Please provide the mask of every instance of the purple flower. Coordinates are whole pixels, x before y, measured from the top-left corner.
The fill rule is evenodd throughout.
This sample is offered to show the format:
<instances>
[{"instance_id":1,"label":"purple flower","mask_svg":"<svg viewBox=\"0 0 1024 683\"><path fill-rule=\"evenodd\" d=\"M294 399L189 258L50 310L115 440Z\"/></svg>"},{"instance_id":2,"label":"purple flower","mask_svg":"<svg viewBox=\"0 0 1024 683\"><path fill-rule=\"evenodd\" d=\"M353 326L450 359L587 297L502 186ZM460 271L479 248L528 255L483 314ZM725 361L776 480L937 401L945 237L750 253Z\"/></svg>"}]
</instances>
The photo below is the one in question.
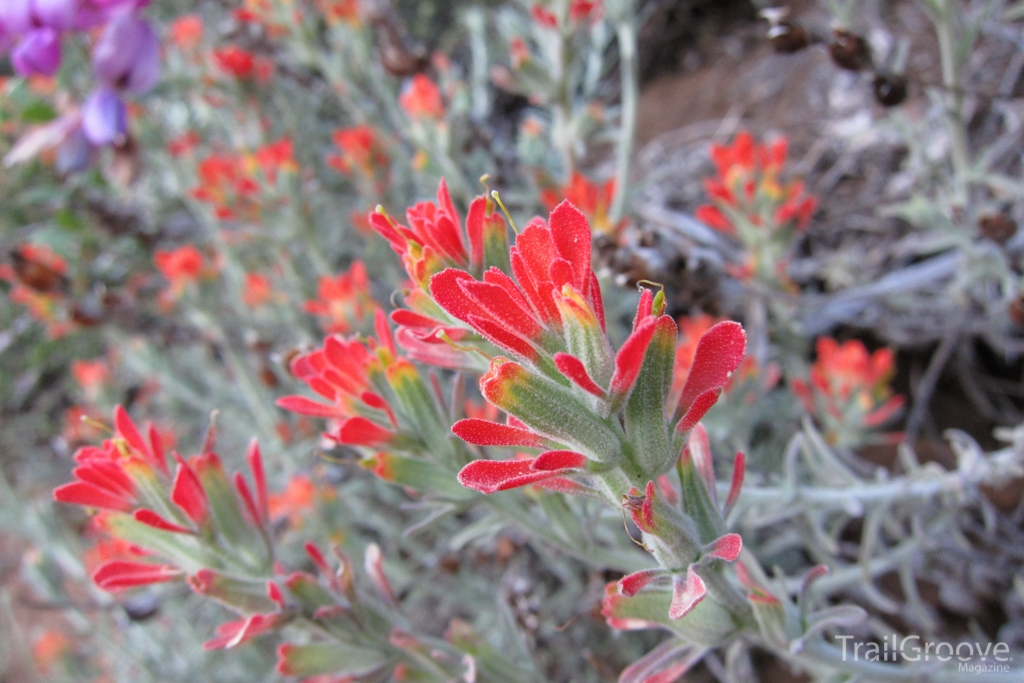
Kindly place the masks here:
<instances>
[{"instance_id":1,"label":"purple flower","mask_svg":"<svg viewBox=\"0 0 1024 683\"><path fill-rule=\"evenodd\" d=\"M44 27L30 31L25 35L12 52L11 58L16 71L23 76L34 74L40 74L46 76L53 76L60 67L62 54L59 35L51 28Z\"/></svg>"},{"instance_id":2,"label":"purple flower","mask_svg":"<svg viewBox=\"0 0 1024 683\"><path fill-rule=\"evenodd\" d=\"M118 12L124 10L129 11L142 8L149 4L149 0L80 0L80 5L75 22L75 28L84 30L104 24Z\"/></svg>"},{"instance_id":3,"label":"purple flower","mask_svg":"<svg viewBox=\"0 0 1024 683\"><path fill-rule=\"evenodd\" d=\"M97 154L97 148L91 144L86 136L82 126L77 126L70 130L57 149L56 164L58 172L64 175L83 171L91 165Z\"/></svg>"},{"instance_id":4,"label":"purple flower","mask_svg":"<svg viewBox=\"0 0 1024 683\"><path fill-rule=\"evenodd\" d=\"M149 90L160 78L159 42L150 24L130 11L117 13L107 26L94 49L92 59L95 76L109 86L139 94Z\"/></svg>"},{"instance_id":5,"label":"purple flower","mask_svg":"<svg viewBox=\"0 0 1024 683\"><path fill-rule=\"evenodd\" d=\"M82 108L82 127L86 137L93 145L99 146L119 142L127 133L127 118L125 105L114 90L107 86L102 86L89 95Z\"/></svg>"},{"instance_id":6,"label":"purple flower","mask_svg":"<svg viewBox=\"0 0 1024 683\"><path fill-rule=\"evenodd\" d=\"M31 0L0 0L0 23L8 35L16 35L28 32L33 26Z\"/></svg>"},{"instance_id":7,"label":"purple flower","mask_svg":"<svg viewBox=\"0 0 1024 683\"><path fill-rule=\"evenodd\" d=\"M80 0L31 0L32 17L37 23L58 31L66 31L73 27L81 3Z\"/></svg>"}]
</instances>

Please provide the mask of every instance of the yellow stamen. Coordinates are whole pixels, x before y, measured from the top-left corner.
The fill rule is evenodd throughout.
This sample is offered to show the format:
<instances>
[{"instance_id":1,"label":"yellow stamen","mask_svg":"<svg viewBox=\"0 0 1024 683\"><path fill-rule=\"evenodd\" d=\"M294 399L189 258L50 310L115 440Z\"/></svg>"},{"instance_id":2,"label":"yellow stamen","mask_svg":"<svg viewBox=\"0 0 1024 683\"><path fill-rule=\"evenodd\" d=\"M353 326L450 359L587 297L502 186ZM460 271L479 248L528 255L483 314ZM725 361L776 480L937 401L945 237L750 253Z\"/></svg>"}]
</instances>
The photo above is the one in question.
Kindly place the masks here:
<instances>
[{"instance_id":1,"label":"yellow stamen","mask_svg":"<svg viewBox=\"0 0 1024 683\"><path fill-rule=\"evenodd\" d=\"M517 227L509 212L500 197L498 192L495 190L490 193L504 214L515 234L519 234Z\"/></svg>"}]
</instances>

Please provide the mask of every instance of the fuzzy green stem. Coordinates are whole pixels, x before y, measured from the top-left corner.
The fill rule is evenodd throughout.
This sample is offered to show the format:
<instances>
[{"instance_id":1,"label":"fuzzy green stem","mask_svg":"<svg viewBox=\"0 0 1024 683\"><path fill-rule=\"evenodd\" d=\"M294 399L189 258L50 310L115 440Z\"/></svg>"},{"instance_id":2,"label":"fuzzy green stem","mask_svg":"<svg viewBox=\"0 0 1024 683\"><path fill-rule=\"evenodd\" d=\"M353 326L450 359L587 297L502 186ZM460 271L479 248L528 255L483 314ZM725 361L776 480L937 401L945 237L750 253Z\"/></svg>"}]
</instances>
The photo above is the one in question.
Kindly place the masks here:
<instances>
[{"instance_id":1,"label":"fuzzy green stem","mask_svg":"<svg viewBox=\"0 0 1024 683\"><path fill-rule=\"evenodd\" d=\"M616 187L614 199L609 212L609 224L616 227L624 216L630 171L630 162L636 134L636 118L639 95L637 59L637 44L636 29L632 18L621 21L617 26L617 34L619 46L621 93L620 116L620 125L617 154Z\"/></svg>"}]
</instances>

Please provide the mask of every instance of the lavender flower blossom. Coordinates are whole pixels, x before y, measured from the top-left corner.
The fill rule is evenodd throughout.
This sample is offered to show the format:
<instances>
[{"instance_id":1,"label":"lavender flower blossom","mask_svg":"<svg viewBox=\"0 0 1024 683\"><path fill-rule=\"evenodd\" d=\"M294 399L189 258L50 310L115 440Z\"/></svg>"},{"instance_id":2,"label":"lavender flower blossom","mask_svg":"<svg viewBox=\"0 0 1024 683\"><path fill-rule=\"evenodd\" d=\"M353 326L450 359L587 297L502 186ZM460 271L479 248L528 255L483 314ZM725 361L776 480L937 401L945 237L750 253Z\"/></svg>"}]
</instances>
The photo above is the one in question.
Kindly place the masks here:
<instances>
[{"instance_id":1,"label":"lavender flower blossom","mask_svg":"<svg viewBox=\"0 0 1024 683\"><path fill-rule=\"evenodd\" d=\"M60 67L62 56L60 38L57 32L51 28L46 27L33 30L26 34L14 49L11 55L12 62L19 75L26 76L33 74L40 74L46 76L53 76Z\"/></svg>"},{"instance_id":2,"label":"lavender flower blossom","mask_svg":"<svg viewBox=\"0 0 1024 683\"><path fill-rule=\"evenodd\" d=\"M67 31L73 27L81 3L80 0L31 0L32 17L37 23L58 31Z\"/></svg>"},{"instance_id":3,"label":"lavender flower blossom","mask_svg":"<svg viewBox=\"0 0 1024 683\"><path fill-rule=\"evenodd\" d=\"M125 105L115 91L107 86L101 86L90 94L83 105L82 112L82 128L86 137L93 145L101 146L122 141L127 133L127 117Z\"/></svg>"},{"instance_id":4,"label":"lavender flower blossom","mask_svg":"<svg viewBox=\"0 0 1024 683\"><path fill-rule=\"evenodd\" d=\"M94 72L98 79L111 87L139 94L146 92L160 79L159 41L149 22L129 11L123 11L117 13L107 26L94 49L92 59Z\"/></svg>"}]
</instances>

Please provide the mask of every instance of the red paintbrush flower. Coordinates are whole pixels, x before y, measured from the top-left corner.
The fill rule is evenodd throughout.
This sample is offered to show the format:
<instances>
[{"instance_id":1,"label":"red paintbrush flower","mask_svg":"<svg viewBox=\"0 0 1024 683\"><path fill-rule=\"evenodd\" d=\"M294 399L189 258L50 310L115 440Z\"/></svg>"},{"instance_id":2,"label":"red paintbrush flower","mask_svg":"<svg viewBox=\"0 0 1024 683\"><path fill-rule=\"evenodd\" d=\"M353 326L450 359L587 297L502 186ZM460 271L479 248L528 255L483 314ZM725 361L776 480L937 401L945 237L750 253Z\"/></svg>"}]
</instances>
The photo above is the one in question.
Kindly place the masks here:
<instances>
[{"instance_id":1,"label":"red paintbrush flower","mask_svg":"<svg viewBox=\"0 0 1024 683\"><path fill-rule=\"evenodd\" d=\"M494 266L484 273L481 282L464 270L449 268L433 276L430 282L430 293L435 302L451 316L467 324L483 337L497 346L521 358L536 362L543 352L550 355L568 349L561 335L574 332L587 336L602 336L604 332L604 314L601 293L591 266L591 235L586 219L580 211L567 202L562 202L551 214L549 224L538 218L531 221L518 237L510 250L510 264L515 280Z\"/></svg>"},{"instance_id":2,"label":"red paintbrush flower","mask_svg":"<svg viewBox=\"0 0 1024 683\"><path fill-rule=\"evenodd\" d=\"M867 431L885 424L899 412L904 403L904 397L893 394L889 385L895 370L895 357L890 349L880 349L871 354L859 340L850 340L841 344L832 338L819 338L816 344L817 359L810 370L809 382L795 377L789 384L808 412L816 417L830 443L851 447L858 445L864 441Z\"/></svg>"},{"instance_id":3,"label":"red paintbrush flower","mask_svg":"<svg viewBox=\"0 0 1024 683\"><path fill-rule=\"evenodd\" d=\"M318 288L318 299L305 302L303 307L305 311L320 317L323 328L326 332L343 334L348 333L359 327L376 307L369 289L369 277L362 261L355 260L349 270L333 278L324 276L320 278Z\"/></svg>"},{"instance_id":4,"label":"red paintbrush flower","mask_svg":"<svg viewBox=\"0 0 1024 683\"><path fill-rule=\"evenodd\" d=\"M418 74L405 84L399 99L399 104L412 119L442 119L445 113L440 89L431 79L423 74Z\"/></svg>"},{"instance_id":5,"label":"red paintbrush flower","mask_svg":"<svg viewBox=\"0 0 1024 683\"><path fill-rule=\"evenodd\" d=\"M206 266L204 256L194 245L188 244L173 250L158 250L154 256L154 263L166 279L173 284L184 283L197 280L203 273Z\"/></svg>"},{"instance_id":6,"label":"red paintbrush flower","mask_svg":"<svg viewBox=\"0 0 1024 683\"><path fill-rule=\"evenodd\" d=\"M204 27L202 18L198 15L191 14L180 17L171 24L169 30L171 41L179 50L186 51L194 49L202 40Z\"/></svg>"},{"instance_id":7,"label":"red paintbrush flower","mask_svg":"<svg viewBox=\"0 0 1024 683\"><path fill-rule=\"evenodd\" d=\"M578 208L586 215L591 226L596 232L604 234L614 234L624 224L612 225L607 215L615 196L615 179L611 178L600 184L591 181L580 172L574 171L568 185L558 190L545 190L541 192L540 199L550 212L562 199L567 200Z\"/></svg>"},{"instance_id":8,"label":"red paintbrush flower","mask_svg":"<svg viewBox=\"0 0 1024 683\"><path fill-rule=\"evenodd\" d=\"M213 50L213 57L216 65L225 72L239 79L246 79L252 77L255 71L255 55L233 45Z\"/></svg>"},{"instance_id":9,"label":"red paintbrush flower","mask_svg":"<svg viewBox=\"0 0 1024 683\"><path fill-rule=\"evenodd\" d=\"M357 172L367 178L379 180L382 172L386 173L389 160L382 143L373 127L363 124L354 127L336 130L331 136L341 155L328 155L327 162L339 172L346 174Z\"/></svg>"},{"instance_id":10,"label":"red paintbrush flower","mask_svg":"<svg viewBox=\"0 0 1024 683\"><path fill-rule=\"evenodd\" d=\"M235 544L245 534L261 540L269 521L268 498L261 457L255 443L250 447L249 458L255 490L238 474L232 487L217 456L209 451L186 460L174 453L177 464L172 476L165 454L162 437L151 424L145 438L123 408L119 406L114 411L114 435L99 446L82 447L73 457L78 466L73 471L76 481L59 487L53 493L55 500L111 512L96 517L104 531L115 535L126 524L140 524L165 533L206 539L220 535ZM174 579L183 575L173 551L178 545L169 541L159 552L171 552L172 565L140 561L124 556L104 557L105 563L94 572L95 582L102 588L112 590Z\"/></svg>"},{"instance_id":11,"label":"red paintbrush flower","mask_svg":"<svg viewBox=\"0 0 1024 683\"><path fill-rule=\"evenodd\" d=\"M715 229L730 234L737 233L737 221L741 220L755 229L772 233L806 229L817 206L815 197L806 193L801 180L783 184L779 178L787 157L788 141L782 136L769 145L758 143L749 132L744 131L738 134L731 145L711 145L710 155L719 175L705 181L705 189L715 204L698 206L696 217ZM740 230L740 238L747 242L744 232Z\"/></svg>"},{"instance_id":12,"label":"red paintbrush flower","mask_svg":"<svg viewBox=\"0 0 1024 683\"><path fill-rule=\"evenodd\" d=\"M356 445L370 445L386 443L398 426L394 413L386 400L372 388L371 375L382 375L393 368L409 362L396 356L393 340L383 312L378 310L375 318L378 340L361 341L333 335L326 338L322 347L309 353L298 356L291 363L291 373L304 382L316 393L330 402L325 404L299 395L286 396L277 400L278 406L303 415L325 418L336 421L336 427L328 435L341 443Z\"/></svg>"}]
</instances>

